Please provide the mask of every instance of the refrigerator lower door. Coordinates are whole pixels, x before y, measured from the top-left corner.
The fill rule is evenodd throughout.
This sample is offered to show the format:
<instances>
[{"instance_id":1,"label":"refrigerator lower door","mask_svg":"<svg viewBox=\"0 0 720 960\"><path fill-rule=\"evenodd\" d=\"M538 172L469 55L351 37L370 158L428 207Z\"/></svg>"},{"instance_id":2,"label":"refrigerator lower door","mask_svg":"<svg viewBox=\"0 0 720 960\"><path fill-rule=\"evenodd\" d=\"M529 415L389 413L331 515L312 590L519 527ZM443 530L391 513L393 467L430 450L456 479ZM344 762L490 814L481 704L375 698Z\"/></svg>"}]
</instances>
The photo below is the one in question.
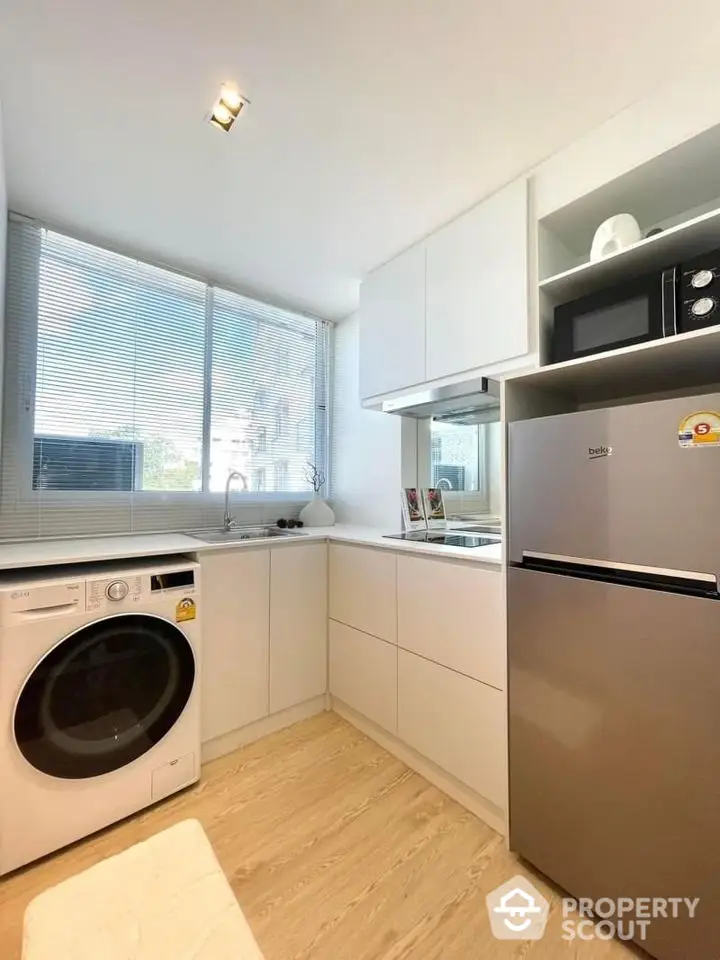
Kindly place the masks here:
<instances>
[{"instance_id":1,"label":"refrigerator lower door","mask_svg":"<svg viewBox=\"0 0 720 960\"><path fill-rule=\"evenodd\" d=\"M653 919L639 945L661 960L716 960L720 955L720 601L515 568L508 570L510 777L510 846L576 898L701 898L693 920L684 907L678 918Z\"/></svg>"}]
</instances>

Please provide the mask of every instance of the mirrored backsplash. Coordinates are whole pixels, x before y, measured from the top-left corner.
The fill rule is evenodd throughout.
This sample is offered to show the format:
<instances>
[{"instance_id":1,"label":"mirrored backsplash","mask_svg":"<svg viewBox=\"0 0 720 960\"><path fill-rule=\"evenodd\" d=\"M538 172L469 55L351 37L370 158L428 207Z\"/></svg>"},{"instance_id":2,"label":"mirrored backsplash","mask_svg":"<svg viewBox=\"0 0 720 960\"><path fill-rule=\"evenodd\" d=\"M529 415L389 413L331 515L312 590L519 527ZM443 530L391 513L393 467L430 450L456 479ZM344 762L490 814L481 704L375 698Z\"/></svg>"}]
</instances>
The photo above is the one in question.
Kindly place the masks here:
<instances>
[{"instance_id":1,"label":"mirrored backsplash","mask_svg":"<svg viewBox=\"0 0 720 960\"><path fill-rule=\"evenodd\" d=\"M467 517L471 519L488 515L499 516L501 511L501 424L497 422L485 424L468 424L437 421L428 421L419 423L421 432L426 434L418 444L419 457L418 472L422 484L442 489L446 512L449 517Z\"/></svg>"}]
</instances>

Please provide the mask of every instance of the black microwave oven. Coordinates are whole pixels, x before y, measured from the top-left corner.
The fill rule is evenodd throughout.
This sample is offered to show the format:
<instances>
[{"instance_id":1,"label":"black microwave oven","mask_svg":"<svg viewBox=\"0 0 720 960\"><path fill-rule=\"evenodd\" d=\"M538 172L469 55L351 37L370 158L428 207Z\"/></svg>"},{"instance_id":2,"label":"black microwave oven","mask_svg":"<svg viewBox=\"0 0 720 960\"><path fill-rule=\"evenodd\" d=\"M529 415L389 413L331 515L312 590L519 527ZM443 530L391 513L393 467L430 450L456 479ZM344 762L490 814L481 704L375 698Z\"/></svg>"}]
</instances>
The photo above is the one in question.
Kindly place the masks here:
<instances>
[{"instance_id":1,"label":"black microwave oven","mask_svg":"<svg viewBox=\"0 0 720 960\"><path fill-rule=\"evenodd\" d=\"M694 330L720 323L720 248L687 262L643 276L555 307L552 339L552 362L565 361Z\"/></svg>"}]
</instances>

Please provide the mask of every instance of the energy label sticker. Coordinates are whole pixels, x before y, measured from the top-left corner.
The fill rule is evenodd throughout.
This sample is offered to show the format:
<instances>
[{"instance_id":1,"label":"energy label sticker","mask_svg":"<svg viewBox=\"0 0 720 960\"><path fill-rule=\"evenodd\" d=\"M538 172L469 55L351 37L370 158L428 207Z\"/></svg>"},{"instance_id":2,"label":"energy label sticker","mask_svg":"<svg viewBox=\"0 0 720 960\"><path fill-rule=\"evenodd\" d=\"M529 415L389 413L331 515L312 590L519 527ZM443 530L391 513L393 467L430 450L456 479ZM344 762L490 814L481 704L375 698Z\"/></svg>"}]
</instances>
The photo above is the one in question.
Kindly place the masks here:
<instances>
[{"instance_id":1,"label":"energy label sticker","mask_svg":"<svg viewBox=\"0 0 720 960\"><path fill-rule=\"evenodd\" d=\"M684 448L700 448L716 446L720 446L720 413L712 411L700 411L691 414L683 419L679 427L678 436L680 446Z\"/></svg>"},{"instance_id":2,"label":"energy label sticker","mask_svg":"<svg viewBox=\"0 0 720 960\"><path fill-rule=\"evenodd\" d=\"M176 623L185 622L194 620L196 617L196 606L194 600L190 598L185 598L176 605Z\"/></svg>"}]
</instances>

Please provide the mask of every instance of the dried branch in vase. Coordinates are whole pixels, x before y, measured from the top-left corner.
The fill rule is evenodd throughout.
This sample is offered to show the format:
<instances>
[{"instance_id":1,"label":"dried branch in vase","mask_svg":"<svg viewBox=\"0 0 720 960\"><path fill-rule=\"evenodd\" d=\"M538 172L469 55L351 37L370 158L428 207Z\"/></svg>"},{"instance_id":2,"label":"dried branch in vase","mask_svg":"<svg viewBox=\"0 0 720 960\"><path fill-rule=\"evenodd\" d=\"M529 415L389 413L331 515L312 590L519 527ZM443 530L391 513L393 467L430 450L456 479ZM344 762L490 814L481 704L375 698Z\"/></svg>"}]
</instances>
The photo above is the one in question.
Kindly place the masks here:
<instances>
[{"instance_id":1,"label":"dried branch in vase","mask_svg":"<svg viewBox=\"0 0 720 960\"><path fill-rule=\"evenodd\" d=\"M305 472L305 477L307 481L312 487L315 493L319 493L325 483L326 477L322 470L315 465L311 461L307 461L307 468Z\"/></svg>"}]
</instances>

